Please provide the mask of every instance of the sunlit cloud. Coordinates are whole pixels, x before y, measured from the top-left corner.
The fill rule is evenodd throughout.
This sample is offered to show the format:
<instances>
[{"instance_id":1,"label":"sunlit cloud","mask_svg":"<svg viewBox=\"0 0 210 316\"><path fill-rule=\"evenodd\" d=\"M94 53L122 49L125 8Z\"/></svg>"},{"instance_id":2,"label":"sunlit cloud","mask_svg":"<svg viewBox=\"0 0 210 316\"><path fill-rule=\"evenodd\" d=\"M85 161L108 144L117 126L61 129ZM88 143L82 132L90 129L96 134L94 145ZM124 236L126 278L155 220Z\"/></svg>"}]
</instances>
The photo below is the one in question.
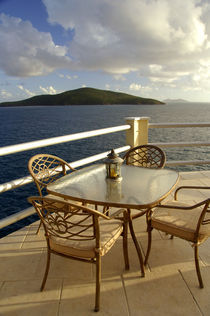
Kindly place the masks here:
<instances>
[{"instance_id":1,"label":"sunlit cloud","mask_svg":"<svg viewBox=\"0 0 210 316\"><path fill-rule=\"evenodd\" d=\"M40 90L46 94L51 94L52 95L57 93L56 89L51 86L47 87L44 87L40 86L40 88L39 86Z\"/></svg>"},{"instance_id":2,"label":"sunlit cloud","mask_svg":"<svg viewBox=\"0 0 210 316\"><path fill-rule=\"evenodd\" d=\"M197 58L196 54L200 53L207 48L208 36L206 32L205 21L202 20L204 14L207 10L207 6L196 0L176 0L172 1L168 0L132 0L123 0L108 1L106 0L90 0L81 5L75 0L69 1L43 0L48 12L50 23L57 23L67 30L74 30L75 34L74 38L70 45L70 52L77 62L77 66L83 68L91 70L102 69L108 72L123 74L140 69L142 65L151 64L167 65L180 59L188 61L189 58Z\"/></svg>"},{"instance_id":3,"label":"sunlit cloud","mask_svg":"<svg viewBox=\"0 0 210 316\"><path fill-rule=\"evenodd\" d=\"M70 58L66 56L67 51L66 47L55 45L50 33L39 32L39 31L35 29L29 21L23 21L19 18L9 16L4 14L0 14L0 67L7 75L12 76L22 77L46 75L58 68L64 67L70 65Z\"/></svg>"},{"instance_id":4,"label":"sunlit cloud","mask_svg":"<svg viewBox=\"0 0 210 316\"><path fill-rule=\"evenodd\" d=\"M25 88L21 85L16 86L21 90L27 95L32 97L33 95L34 97L35 93Z\"/></svg>"},{"instance_id":5,"label":"sunlit cloud","mask_svg":"<svg viewBox=\"0 0 210 316\"><path fill-rule=\"evenodd\" d=\"M141 85L140 84L132 83L131 85L130 83L129 90L135 91L137 91L141 90Z\"/></svg>"},{"instance_id":6,"label":"sunlit cloud","mask_svg":"<svg viewBox=\"0 0 210 316\"><path fill-rule=\"evenodd\" d=\"M48 16L49 29L57 24L63 31L62 45L58 45L53 37L56 33L44 32L37 29L29 21L4 14L0 14L0 70L10 77L33 77L44 76L56 71L58 77L64 80L71 80L71 86L76 85L73 79L78 79L77 83L80 87L90 74L102 74L109 75L110 82L103 80L103 86L113 84L113 79L117 81L117 90L125 88L131 91L141 92L146 89L146 85L150 86L153 90L165 87L184 90L183 86L194 88L197 92L198 85L208 93L210 70L210 1L192 0L122 0L90 0L86 1L70 0L43 0ZM72 34L68 39L68 33ZM100 83L96 81L96 87ZM56 87L55 90L62 89Z\"/></svg>"}]
</instances>

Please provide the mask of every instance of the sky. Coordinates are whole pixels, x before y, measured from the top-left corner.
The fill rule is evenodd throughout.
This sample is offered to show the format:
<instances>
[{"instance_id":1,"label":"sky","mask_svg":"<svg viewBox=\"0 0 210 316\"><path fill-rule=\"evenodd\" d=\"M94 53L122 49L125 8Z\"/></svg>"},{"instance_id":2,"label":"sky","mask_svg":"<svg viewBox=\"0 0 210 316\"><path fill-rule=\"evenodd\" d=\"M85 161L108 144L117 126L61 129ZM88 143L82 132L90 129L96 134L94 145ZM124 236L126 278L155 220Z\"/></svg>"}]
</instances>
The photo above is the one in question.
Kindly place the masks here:
<instances>
[{"instance_id":1,"label":"sky","mask_svg":"<svg viewBox=\"0 0 210 316\"><path fill-rule=\"evenodd\" d=\"M0 0L0 102L19 100L42 94L54 94L83 87L90 87L127 93L138 96L160 100L171 99L183 99L194 102L210 102L210 0L60 0Z\"/></svg>"}]
</instances>

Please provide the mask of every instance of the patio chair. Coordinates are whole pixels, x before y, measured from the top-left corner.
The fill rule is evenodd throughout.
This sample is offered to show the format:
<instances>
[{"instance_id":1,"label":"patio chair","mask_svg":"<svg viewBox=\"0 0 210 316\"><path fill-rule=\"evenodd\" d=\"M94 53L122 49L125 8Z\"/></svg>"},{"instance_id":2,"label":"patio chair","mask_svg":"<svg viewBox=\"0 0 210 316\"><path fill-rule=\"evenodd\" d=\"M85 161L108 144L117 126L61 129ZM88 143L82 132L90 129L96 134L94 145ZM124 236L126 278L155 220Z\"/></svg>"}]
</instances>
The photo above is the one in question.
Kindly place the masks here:
<instances>
[{"instance_id":1,"label":"patio chair","mask_svg":"<svg viewBox=\"0 0 210 316\"><path fill-rule=\"evenodd\" d=\"M162 149L154 145L139 145L141 146L134 147L127 151L123 158L126 164L128 165L132 165L142 167L158 169L162 168L165 166L166 158L165 154ZM142 216L146 213L147 210L143 210L140 212L135 213L137 214L132 214L132 219L134 219L138 218Z\"/></svg>"},{"instance_id":2,"label":"patio chair","mask_svg":"<svg viewBox=\"0 0 210 316\"><path fill-rule=\"evenodd\" d=\"M123 158L125 161L127 165L131 165L149 168L163 168L165 164L166 158L165 153L158 147L154 145L139 145L141 146L134 147L127 151Z\"/></svg>"},{"instance_id":3,"label":"patio chair","mask_svg":"<svg viewBox=\"0 0 210 316\"><path fill-rule=\"evenodd\" d=\"M203 288L203 281L201 275L199 263L198 252L198 246L206 240L210 235L210 213L210 197L198 203L191 205L177 201L177 197L178 193L183 189L210 190L210 187L200 186L181 186L176 189L174 196L174 200L166 204L160 205L148 211L147 216L148 245L144 263L147 264L151 248L152 238L152 230L156 229L172 236L178 237L192 243L194 249L194 253L195 265L200 288Z\"/></svg>"},{"instance_id":4,"label":"patio chair","mask_svg":"<svg viewBox=\"0 0 210 316\"><path fill-rule=\"evenodd\" d=\"M69 171L75 171L67 162L60 158L59 157L48 154L38 154L32 157L31 157L28 163L28 168L29 172L33 179L37 187L40 196L42 196L46 195L46 189L47 185L53 182L63 176L67 173L67 169ZM37 231L38 234L41 225L41 221ZM56 198L59 199L60 201L60 198Z\"/></svg>"},{"instance_id":5,"label":"patio chair","mask_svg":"<svg viewBox=\"0 0 210 316\"><path fill-rule=\"evenodd\" d=\"M125 264L125 268L129 269L127 241L127 213L120 209L119 212L124 212L124 220L118 220L110 217L89 207L71 203L69 201L65 201L58 203L56 199L44 197L31 197L27 200L33 204L43 224L47 243L47 260L45 272L40 291L44 289L47 278L50 265L50 258L52 253L58 255L86 262L92 263L96 265L96 282L95 305L95 311L98 311L100 307L100 292L101 270L101 257L105 255L112 247L117 240L122 234L123 238L123 248Z\"/></svg>"}]
</instances>

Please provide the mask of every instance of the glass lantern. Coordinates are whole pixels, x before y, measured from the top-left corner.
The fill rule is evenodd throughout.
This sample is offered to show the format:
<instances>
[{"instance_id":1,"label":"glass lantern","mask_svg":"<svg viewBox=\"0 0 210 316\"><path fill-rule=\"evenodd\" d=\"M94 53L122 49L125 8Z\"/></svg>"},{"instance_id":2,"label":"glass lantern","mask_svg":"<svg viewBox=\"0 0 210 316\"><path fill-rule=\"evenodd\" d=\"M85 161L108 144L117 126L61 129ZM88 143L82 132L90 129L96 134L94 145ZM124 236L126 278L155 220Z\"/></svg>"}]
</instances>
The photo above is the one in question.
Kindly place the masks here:
<instances>
[{"instance_id":1,"label":"glass lantern","mask_svg":"<svg viewBox=\"0 0 210 316\"><path fill-rule=\"evenodd\" d=\"M115 152L113 148L110 153L107 156L106 160L105 160L107 176L107 179L111 179L117 181L121 181L122 177L121 176L121 166L123 162L123 159L118 156Z\"/></svg>"}]
</instances>

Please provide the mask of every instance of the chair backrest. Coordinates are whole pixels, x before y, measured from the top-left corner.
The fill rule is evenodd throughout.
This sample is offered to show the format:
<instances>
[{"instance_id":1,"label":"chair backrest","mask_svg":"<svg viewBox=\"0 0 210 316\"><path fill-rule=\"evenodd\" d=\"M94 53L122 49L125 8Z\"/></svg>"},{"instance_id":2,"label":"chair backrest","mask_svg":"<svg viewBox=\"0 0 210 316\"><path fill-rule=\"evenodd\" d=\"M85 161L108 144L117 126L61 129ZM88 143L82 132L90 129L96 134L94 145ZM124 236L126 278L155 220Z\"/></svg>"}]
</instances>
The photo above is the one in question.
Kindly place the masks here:
<instances>
[{"instance_id":1,"label":"chair backrest","mask_svg":"<svg viewBox=\"0 0 210 316\"><path fill-rule=\"evenodd\" d=\"M60 158L52 155L46 154L38 154L32 157L31 157L28 163L28 169L38 189L40 196L42 196L43 192L47 185L53 182L67 173L67 170L74 171L75 171L67 162Z\"/></svg>"},{"instance_id":2,"label":"chair backrest","mask_svg":"<svg viewBox=\"0 0 210 316\"><path fill-rule=\"evenodd\" d=\"M141 146L134 147L127 151L123 158L125 161L127 165L132 165L150 168L163 168L165 164L166 158L165 153L158 147L154 145L139 145Z\"/></svg>"},{"instance_id":3,"label":"chair backrest","mask_svg":"<svg viewBox=\"0 0 210 316\"><path fill-rule=\"evenodd\" d=\"M28 201L33 204L42 222L44 227L47 240L51 238L55 238L61 240L68 240L73 242L94 240L95 238L96 247L100 247L100 239L99 224L98 217L108 218L107 216L93 209L77 204L71 203L68 201L61 201L56 199L44 197L35 197L37 196L28 198Z\"/></svg>"}]
</instances>

